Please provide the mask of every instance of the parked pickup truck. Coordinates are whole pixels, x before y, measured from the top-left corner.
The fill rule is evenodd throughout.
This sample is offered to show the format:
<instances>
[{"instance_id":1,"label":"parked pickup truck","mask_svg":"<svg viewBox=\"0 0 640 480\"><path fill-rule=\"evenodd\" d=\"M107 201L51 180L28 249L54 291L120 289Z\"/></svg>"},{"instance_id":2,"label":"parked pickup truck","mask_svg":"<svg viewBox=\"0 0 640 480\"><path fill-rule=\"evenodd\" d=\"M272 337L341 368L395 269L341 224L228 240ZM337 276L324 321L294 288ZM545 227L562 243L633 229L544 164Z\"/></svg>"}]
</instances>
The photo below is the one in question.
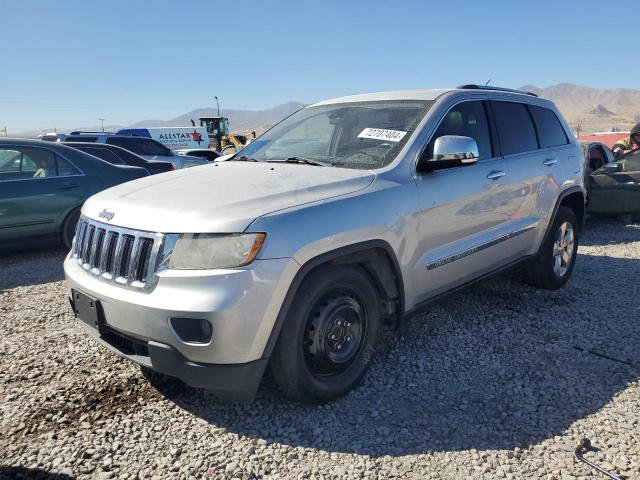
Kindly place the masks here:
<instances>
[{"instance_id":1,"label":"parked pickup truck","mask_svg":"<svg viewBox=\"0 0 640 480\"><path fill-rule=\"evenodd\" d=\"M371 363L383 320L392 321L415 314L437 300L469 284L523 262L532 285L557 290L572 277L585 210L584 162L581 148L554 103L524 92L468 85L452 89L399 91L357 95L318 102L288 117L228 159L197 168L137 180L99 193L85 202L73 246L64 263L68 293L79 322L91 337L117 354L150 369L179 378L189 385L211 389L224 398L252 400L267 367L287 396L306 403L331 401L356 387Z\"/></svg>"}]
</instances>

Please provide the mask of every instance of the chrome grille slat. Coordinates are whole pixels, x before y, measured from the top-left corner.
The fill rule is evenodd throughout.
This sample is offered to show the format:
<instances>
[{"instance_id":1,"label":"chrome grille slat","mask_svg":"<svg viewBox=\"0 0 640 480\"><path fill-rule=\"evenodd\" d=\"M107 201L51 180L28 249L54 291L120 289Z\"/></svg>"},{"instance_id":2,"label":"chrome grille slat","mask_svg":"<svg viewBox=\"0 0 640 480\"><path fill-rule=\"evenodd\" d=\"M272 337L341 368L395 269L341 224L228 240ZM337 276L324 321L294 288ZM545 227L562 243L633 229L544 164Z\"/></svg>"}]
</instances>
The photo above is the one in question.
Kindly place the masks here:
<instances>
[{"instance_id":1,"label":"chrome grille slat","mask_svg":"<svg viewBox=\"0 0 640 480\"><path fill-rule=\"evenodd\" d=\"M97 228L94 241L94 245L92 249L92 254L90 262L91 270L92 274L98 275L100 272L99 266L101 262L101 257L104 246L104 242L106 231L104 228Z\"/></svg>"},{"instance_id":2,"label":"chrome grille slat","mask_svg":"<svg viewBox=\"0 0 640 480\"><path fill-rule=\"evenodd\" d=\"M83 226L80 239L78 246L78 253L81 257L82 250L84 245L84 242L88 228L88 224L87 222L83 222Z\"/></svg>"},{"instance_id":3,"label":"chrome grille slat","mask_svg":"<svg viewBox=\"0 0 640 480\"><path fill-rule=\"evenodd\" d=\"M141 281L147 276L148 272L149 264L151 256L153 244L153 239L147 238L143 238L143 244L141 250L140 257L136 263L137 269L135 276L136 280Z\"/></svg>"},{"instance_id":4,"label":"chrome grille slat","mask_svg":"<svg viewBox=\"0 0 640 480\"><path fill-rule=\"evenodd\" d=\"M132 245L128 263L126 273L127 278L135 279L136 263L139 257L139 252L141 244L140 237L135 237Z\"/></svg>"},{"instance_id":5,"label":"chrome grille slat","mask_svg":"<svg viewBox=\"0 0 640 480\"><path fill-rule=\"evenodd\" d=\"M102 272L111 272L112 268L115 249L119 234L116 232L110 231L106 236L106 243L104 248L101 262L99 267Z\"/></svg>"},{"instance_id":6,"label":"chrome grille slat","mask_svg":"<svg viewBox=\"0 0 640 480\"><path fill-rule=\"evenodd\" d=\"M87 222L82 221L82 227L78 238L76 244L76 256L78 260L78 263L82 263L82 255L85 237L88 226Z\"/></svg>"},{"instance_id":7,"label":"chrome grille slat","mask_svg":"<svg viewBox=\"0 0 640 480\"><path fill-rule=\"evenodd\" d=\"M155 275L158 259L164 243L164 235L159 233L133 230L109 225L82 217L78 223L72 256L81 266L99 279L119 286L136 290L148 291L154 287L157 279Z\"/></svg>"},{"instance_id":8,"label":"chrome grille slat","mask_svg":"<svg viewBox=\"0 0 640 480\"><path fill-rule=\"evenodd\" d=\"M78 250L78 244L81 234L83 227L83 222L79 220L76 226L75 235L74 235L72 252L74 256L77 256Z\"/></svg>"},{"instance_id":9,"label":"chrome grille slat","mask_svg":"<svg viewBox=\"0 0 640 480\"><path fill-rule=\"evenodd\" d=\"M91 226L87 224L83 237L83 241L81 247L81 258L84 264L86 257L88 248L90 232L91 232Z\"/></svg>"},{"instance_id":10,"label":"chrome grille slat","mask_svg":"<svg viewBox=\"0 0 640 480\"><path fill-rule=\"evenodd\" d=\"M135 240L135 236L128 234L124 234L120 249L117 255L115 270L116 282L123 283L128 272L128 267L131 256L132 247Z\"/></svg>"},{"instance_id":11,"label":"chrome grille slat","mask_svg":"<svg viewBox=\"0 0 640 480\"><path fill-rule=\"evenodd\" d=\"M93 241L96 228L95 225L90 225L88 231L86 239L82 257L83 261L83 268L88 269L90 268L90 262L93 246Z\"/></svg>"}]
</instances>

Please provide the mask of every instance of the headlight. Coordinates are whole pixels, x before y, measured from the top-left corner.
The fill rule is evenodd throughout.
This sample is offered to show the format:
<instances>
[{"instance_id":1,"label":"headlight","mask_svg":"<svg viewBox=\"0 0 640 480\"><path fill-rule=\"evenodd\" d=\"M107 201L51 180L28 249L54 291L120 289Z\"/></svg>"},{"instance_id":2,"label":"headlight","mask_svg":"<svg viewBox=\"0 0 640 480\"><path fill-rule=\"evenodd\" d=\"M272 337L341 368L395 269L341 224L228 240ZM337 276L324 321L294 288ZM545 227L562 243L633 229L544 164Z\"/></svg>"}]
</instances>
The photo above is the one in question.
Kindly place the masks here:
<instances>
[{"instance_id":1,"label":"headlight","mask_svg":"<svg viewBox=\"0 0 640 480\"><path fill-rule=\"evenodd\" d=\"M239 267L250 264L258 254L266 236L264 233L254 233L250 234L184 234L180 235L169 258L168 269L214 269Z\"/></svg>"}]
</instances>

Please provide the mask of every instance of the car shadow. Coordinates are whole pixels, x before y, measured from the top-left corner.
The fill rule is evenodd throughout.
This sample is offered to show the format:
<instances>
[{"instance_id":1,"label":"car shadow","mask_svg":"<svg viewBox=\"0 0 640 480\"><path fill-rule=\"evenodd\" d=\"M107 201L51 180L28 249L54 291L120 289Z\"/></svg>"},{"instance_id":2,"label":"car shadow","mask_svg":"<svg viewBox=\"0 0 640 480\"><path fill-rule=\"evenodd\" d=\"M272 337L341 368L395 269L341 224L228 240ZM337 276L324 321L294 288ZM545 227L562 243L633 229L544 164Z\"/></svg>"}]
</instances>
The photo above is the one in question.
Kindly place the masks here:
<instances>
[{"instance_id":1,"label":"car shadow","mask_svg":"<svg viewBox=\"0 0 640 480\"><path fill-rule=\"evenodd\" d=\"M61 480L73 480L75 477L63 474L52 473L42 469L35 469L18 466L18 467L0 465L0 480L26 479Z\"/></svg>"},{"instance_id":2,"label":"car shadow","mask_svg":"<svg viewBox=\"0 0 640 480\"><path fill-rule=\"evenodd\" d=\"M32 248L18 252L6 252L0 253L0 292L18 287L42 284L64 280L63 262L67 251L61 246L43 248Z\"/></svg>"},{"instance_id":3,"label":"car shadow","mask_svg":"<svg viewBox=\"0 0 640 480\"><path fill-rule=\"evenodd\" d=\"M580 254L571 283L555 292L533 289L516 280L513 275L503 275L476 285L452 297L407 324L402 339L390 332L384 333L380 351L363 384L343 398L324 406L308 407L286 400L270 380L264 381L254 404L237 405L216 401L212 395L163 377L154 377L154 386L175 404L212 425L243 436L274 442L335 452L353 452L374 456L415 454L440 451L512 449L532 445L562 433L576 421L599 410L618 393L640 377L640 329L638 301L640 286L636 283L615 294L602 289L618 271L625 271L625 278L640 277L640 260ZM640 240L640 229L634 235Z\"/></svg>"}]
</instances>

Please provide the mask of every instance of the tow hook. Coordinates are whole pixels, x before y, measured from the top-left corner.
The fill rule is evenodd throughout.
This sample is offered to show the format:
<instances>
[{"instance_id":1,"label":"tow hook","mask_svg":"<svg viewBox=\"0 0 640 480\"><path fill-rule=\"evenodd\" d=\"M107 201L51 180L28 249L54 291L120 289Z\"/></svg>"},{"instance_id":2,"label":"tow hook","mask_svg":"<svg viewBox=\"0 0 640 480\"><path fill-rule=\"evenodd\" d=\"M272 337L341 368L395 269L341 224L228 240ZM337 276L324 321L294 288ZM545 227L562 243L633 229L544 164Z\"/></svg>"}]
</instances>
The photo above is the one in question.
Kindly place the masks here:
<instances>
[{"instance_id":1,"label":"tow hook","mask_svg":"<svg viewBox=\"0 0 640 480\"><path fill-rule=\"evenodd\" d=\"M625 480L624 478L617 475L604 469L596 464L590 461L583 456L586 452L596 452L600 450L594 447L593 446L588 438L584 438L578 446L575 451L575 457L580 461L588 465L606 476L611 479L616 480Z\"/></svg>"}]
</instances>

